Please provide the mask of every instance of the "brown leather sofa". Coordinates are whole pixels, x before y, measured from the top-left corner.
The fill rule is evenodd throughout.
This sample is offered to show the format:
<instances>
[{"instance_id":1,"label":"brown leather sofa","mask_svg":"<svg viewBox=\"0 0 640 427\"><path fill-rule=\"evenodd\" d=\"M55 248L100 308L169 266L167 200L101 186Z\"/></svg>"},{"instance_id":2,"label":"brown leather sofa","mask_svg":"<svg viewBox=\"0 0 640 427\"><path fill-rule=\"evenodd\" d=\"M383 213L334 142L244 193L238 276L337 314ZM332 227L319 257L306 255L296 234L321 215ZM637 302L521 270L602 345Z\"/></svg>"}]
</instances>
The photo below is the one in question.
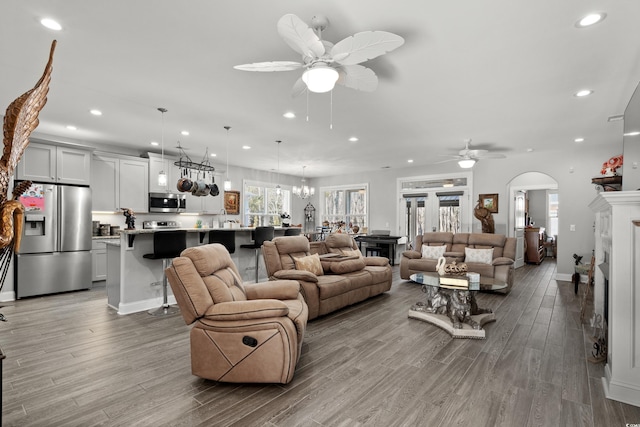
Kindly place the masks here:
<instances>
[{"instance_id":1,"label":"brown leather sofa","mask_svg":"<svg viewBox=\"0 0 640 427\"><path fill-rule=\"evenodd\" d=\"M516 252L516 239L497 234L479 233L465 233L431 232L416 236L414 248L403 252L400 264L400 275L402 279L408 280L411 274L436 270L437 258L424 258L422 252L423 245L432 246L445 246L444 255L448 263L455 261L467 263L468 271L479 273L481 278L486 277L494 278L507 284L507 292L511 289L513 282L514 263ZM465 259L465 248L478 249L488 249L493 248L493 256L489 263L471 262Z\"/></svg>"},{"instance_id":2,"label":"brown leather sofa","mask_svg":"<svg viewBox=\"0 0 640 427\"><path fill-rule=\"evenodd\" d=\"M226 248L219 243L185 249L165 271L185 322L194 325L190 333L192 373L200 377L222 382L243 383L289 383L293 378L295 368L299 359L309 311L300 292L300 284L292 279L252 284L243 284L239 273Z\"/></svg>"},{"instance_id":3,"label":"brown leather sofa","mask_svg":"<svg viewBox=\"0 0 640 427\"><path fill-rule=\"evenodd\" d=\"M353 239L348 234L332 234L322 242L315 242L311 245L305 236L278 237L263 244L262 251L268 275L271 280L286 279L296 280L301 284L302 292L309 309L310 320L385 292L391 288L392 280L392 271L388 259L380 257L363 257ZM297 261L304 257L315 257L316 253L320 258L321 270L316 274L296 267Z\"/></svg>"}]
</instances>

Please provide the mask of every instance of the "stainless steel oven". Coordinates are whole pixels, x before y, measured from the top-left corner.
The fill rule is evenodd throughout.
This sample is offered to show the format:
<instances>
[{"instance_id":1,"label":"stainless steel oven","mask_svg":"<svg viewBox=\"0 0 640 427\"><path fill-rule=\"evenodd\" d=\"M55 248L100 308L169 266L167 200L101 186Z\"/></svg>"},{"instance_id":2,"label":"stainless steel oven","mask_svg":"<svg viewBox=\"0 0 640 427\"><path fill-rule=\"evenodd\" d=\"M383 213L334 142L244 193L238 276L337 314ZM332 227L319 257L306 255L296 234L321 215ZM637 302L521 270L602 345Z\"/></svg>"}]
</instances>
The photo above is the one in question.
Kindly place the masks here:
<instances>
[{"instance_id":1,"label":"stainless steel oven","mask_svg":"<svg viewBox=\"0 0 640 427\"><path fill-rule=\"evenodd\" d=\"M186 208L186 194L160 193L149 193L149 212L164 213L175 213L184 212Z\"/></svg>"}]
</instances>

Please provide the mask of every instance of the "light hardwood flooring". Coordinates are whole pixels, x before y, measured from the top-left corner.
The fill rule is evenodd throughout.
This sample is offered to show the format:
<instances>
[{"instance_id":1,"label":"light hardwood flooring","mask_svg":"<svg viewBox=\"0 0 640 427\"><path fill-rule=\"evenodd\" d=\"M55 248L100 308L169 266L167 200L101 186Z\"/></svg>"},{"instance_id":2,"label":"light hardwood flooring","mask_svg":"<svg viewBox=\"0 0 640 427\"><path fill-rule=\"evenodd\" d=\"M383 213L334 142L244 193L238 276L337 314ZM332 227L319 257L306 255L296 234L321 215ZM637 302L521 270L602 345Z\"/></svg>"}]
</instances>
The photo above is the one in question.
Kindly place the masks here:
<instances>
[{"instance_id":1,"label":"light hardwood flooring","mask_svg":"<svg viewBox=\"0 0 640 427\"><path fill-rule=\"evenodd\" d=\"M105 288L16 301L0 309L9 321L0 324L0 344L7 356L4 365L2 423L6 426L142 426L153 425L194 426L198 425L281 426L623 426L627 423L640 423L640 408L605 399L601 383L604 367L586 362L591 352L591 329L580 321L580 302L571 283L554 281L555 261L547 259L539 266L527 266L516 270L514 289L507 295L482 293L478 296L479 306L493 308L498 321L486 325L487 340L455 340L435 326L407 317L409 306L424 298L419 285L399 279L396 266L392 291L309 323L295 379L289 385L221 384L191 376L190 369L188 328L179 314L159 319L143 313L120 316L106 306Z\"/></svg>"}]
</instances>

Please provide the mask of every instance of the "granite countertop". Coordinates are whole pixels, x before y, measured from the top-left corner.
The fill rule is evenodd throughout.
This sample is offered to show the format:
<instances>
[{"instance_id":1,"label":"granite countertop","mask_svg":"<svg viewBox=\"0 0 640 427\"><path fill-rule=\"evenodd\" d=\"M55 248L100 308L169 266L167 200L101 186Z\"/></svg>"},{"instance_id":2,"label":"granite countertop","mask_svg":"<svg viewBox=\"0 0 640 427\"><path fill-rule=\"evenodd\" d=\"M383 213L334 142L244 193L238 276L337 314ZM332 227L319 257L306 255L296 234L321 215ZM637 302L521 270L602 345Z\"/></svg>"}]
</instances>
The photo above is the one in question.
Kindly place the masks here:
<instances>
[{"instance_id":1,"label":"granite countertop","mask_svg":"<svg viewBox=\"0 0 640 427\"><path fill-rule=\"evenodd\" d=\"M92 236L92 240L99 240L110 239L108 240L115 239L119 239L120 237L120 235L118 234L116 235L109 235L105 236L97 235Z\"/></svg>"},{"instance_id":2,"label":"granite countertop","mask_svg":"<svg viewBox=\"0 0 640 427\"><path fill-rule=\"evenodd\" d=\"M151 234L160 231L171 231L184 230L188 232L202 232L206 233L212 230L227 231L233 232L242 231L254 231L255 227L222 228L203 228L185 227L180 228L166 229L150 229L120 230L120 233L128 235L147 234ZM275 227L275 230L284 230L288 228L300 228L298 227Z\"/></svg>"}]
</instances>

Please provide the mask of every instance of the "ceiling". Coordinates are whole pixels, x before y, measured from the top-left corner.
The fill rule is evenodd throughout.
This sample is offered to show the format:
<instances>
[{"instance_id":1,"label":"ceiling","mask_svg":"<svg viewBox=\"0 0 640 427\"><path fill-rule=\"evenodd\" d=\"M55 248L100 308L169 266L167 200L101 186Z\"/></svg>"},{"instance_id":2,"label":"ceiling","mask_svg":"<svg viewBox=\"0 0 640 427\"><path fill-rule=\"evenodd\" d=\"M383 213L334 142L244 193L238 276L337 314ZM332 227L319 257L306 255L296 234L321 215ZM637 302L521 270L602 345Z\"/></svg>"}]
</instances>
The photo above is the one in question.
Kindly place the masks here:
<instances>
[{"instance_id":1,"label":"ceiling","mask_svg":"<svg viewBox=\"0 0 640 427\"><path fill-rule=\"evenodd\" d=\"M203 158L205 151L218 154L217 162L224 164L227 142L230 164L269 171L277 167L276 140L280 140L280 173L300 175L304 164L309 178L392 167L430 165L463 148L467 138L506 154L507 160L483 160L497 163L526 155L527 148L551 156L572 146L582 150L607 143L622 150L622 124L606 118L622 114L640 78L640 3L636 0L543 0L532 2L461 0L455 2L408 0L392 3L386 0L267 1L147 0L2 0L0 7L0 104L2 108L34 85L43 71L52 39L58 39L48 103L40 114L39 135L51 135L58 139L124 146L143 152L160 150L149 143L163 139L160 108L164 106L164 142L166 151L174 151L178 140L194 161ZM314 15L326 15L331 23L321 36L334 43L358 31L385 30L402 36L406 43L395 51L364 63L379 75L378 90L368 93L337 86L331 94L314 94L291 98L291 89L301 72L253 73L233 69L233 65L272 60L300 61L299 56L277 35L276 21L287 12L295 14L308 23ZM607 19L589 28L575 28L577 20L591 11L606 11ZM55 18L64 28L57 33L39 24L42 17ZM574 93L586 87L595 92L586 98L575 98ZM295 111L296 119L284 119L286 111ZM99 118L88 113L93 108L103 111ZM348 142L350 136L359 137L358 142Z\"/></svg>"}]
</instances>

